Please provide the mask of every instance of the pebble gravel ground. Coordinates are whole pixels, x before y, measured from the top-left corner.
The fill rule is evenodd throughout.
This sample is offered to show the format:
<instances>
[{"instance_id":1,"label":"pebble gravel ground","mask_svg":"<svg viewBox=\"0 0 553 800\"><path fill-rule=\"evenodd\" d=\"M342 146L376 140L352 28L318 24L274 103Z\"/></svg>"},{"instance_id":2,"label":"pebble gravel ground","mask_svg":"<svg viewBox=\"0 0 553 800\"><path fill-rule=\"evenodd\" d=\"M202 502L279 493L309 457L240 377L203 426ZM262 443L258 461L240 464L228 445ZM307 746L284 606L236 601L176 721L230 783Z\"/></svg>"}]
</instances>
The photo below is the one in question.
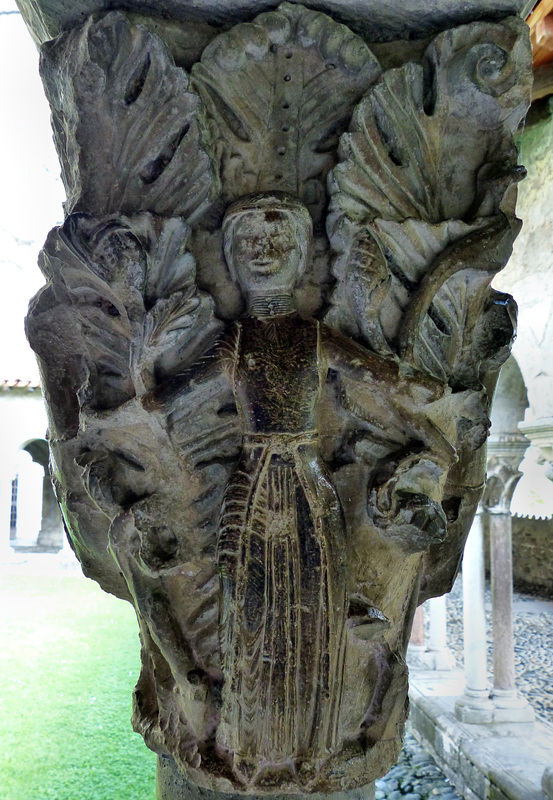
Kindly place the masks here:
<instances>
[{"instance_id":1,"label":"pebble gravel ground","mask_svg":"<svg viewBox=\"0 0 553 800\"><path fill-rule=\"evenodd\" d=\"M514 610L513 615L516 685L519 693L527 699L534 709L537 718L549 725L553 725L553 602L528 594L516 593L513 599ZM463 669L463 626L462 581L458 579L452 591L447 597L447 625L448 645L454 655L459 668ZM492 662L492 647L491 592L488 584L486 591L487 638L488 648L488 667ZM489 672L488 679L489 686L493 685L493 676Z\"/></svg>"},{"instance_id":2,"label":"pebble gravel ground","mask_svg":"<svg viewBox=\"0 0 553 800\"><path fill-rule=\"evenodd\" d=\"M407 733L405 737L404 747L398 762L383 779L376 781L375 800L442 800L461 800L461 797L436 765L431 756L420 746L412 735Z\"/></svg>"},{"instance_id":3,"label":"pebble gravel ground","mask_svg":"<svg viewBox=\"0 0 553 800\"><path fill-rule=\"evenodd\" d=\"M520 694L526 697L535 710L537 718L549 724L553 724L553 603L527 594L514 594L514 626L516 682ZM398 762L383 779L376 781L375 800L461 800L462 798L437 766L431 756L422 748L411 734L407 733L403 749ZM455 657L458 667L463 669L463 629L462 584L459 578L451 593L447 596L448 644ZM488 643L488 662L491 666L491 593L488 585L486 596ZM492 686L492 677L490 673L488 683Z\"/></svg>"}]
</instances>

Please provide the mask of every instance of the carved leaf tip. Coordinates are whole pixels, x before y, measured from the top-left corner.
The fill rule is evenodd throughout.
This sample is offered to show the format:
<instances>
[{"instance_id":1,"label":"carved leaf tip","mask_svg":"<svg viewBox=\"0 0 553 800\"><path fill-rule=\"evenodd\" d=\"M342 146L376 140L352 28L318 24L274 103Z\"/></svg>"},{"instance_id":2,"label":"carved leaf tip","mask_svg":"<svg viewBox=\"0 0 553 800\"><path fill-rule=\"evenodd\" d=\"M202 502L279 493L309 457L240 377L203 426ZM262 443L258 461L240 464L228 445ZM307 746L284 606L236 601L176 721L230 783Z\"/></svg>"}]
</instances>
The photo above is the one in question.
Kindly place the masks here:
<instances>
[{"instance_id":1,"label":"carved leaf tip","mask_svg":"<svg viewBox=\"0 0 553 800\"><path fill-rule=\"evenodd\" d=\"M62 164L62 172L67 194L66 212L84 211L96 214L129 213L146 210L165 215L181 214L193 222L201 216L219 194L218 178L200 100L189 88L189 75L175 65L163 42L141 25L132 25L122 12L112 12L100 17L92 17L81 27L63 35L43 49L41 71L51 105L55 139Z\"/></svg>"},{"instance_id":2,"label":"carved leaf tip","mask_svg":"<svg viewBox=\"0 0 553 800\"><path fill-rule=\"evenodd\" d=\"M252 22L240 24L217 37L205 50L200 61L192 69L192 84L202 98L208 113L220 155L223 192L228 200L252 192L279 189L293 192L302 198L309 208L315 221L320 220L324 212L326 176L336 161L338 138L346 128L355 104L381 72L378 62L362 39L324 14L298 4L282 3L277 9L260 15Z\"/></svg>"},{"instance_id":3,"label":"carved leaf tip","mask_svg":"<svg viewBox=\"0 0 553 800\"><path fill-rule=\"evenodd\" d=\"M340 161L329 177L331 200L326 229L337 256L332 270L342 283L335 292L330 318L383 354L389 349L407 362L441 380L477 387L481 376L481 363L491 363L492 355L482 356L474 334L489 302L491 277L507 263L518 224L514 216L515 185L523 176L512 137L531 99L527 34L520 19L508 19L500 23L475 22L438 35L429 46L420 64L411 63L385 72L357 106L349 130L340 141ZM497 341L505 341L508 321L500 320Z\"/></svg>"},{"instance_id":4,"label":"carved leaf tip","mask_svg":"<svg viewBox=\"0 0 553 800\"><path fill-rule=\"evenodd\" d=\"M141 396L155 385L157 380L180 369L203 340L211 336L215 328L212 299L197 291L194 257L186 250L191 228L180 218L160 218L147 212L130 217L115 215L99 218L83 214L72 214L62 227L51 231L41 257L41 263L57 304L53 318L42 324L54 330L70 309L78 328L79 350L83 353L89 374L87 384L80 393L81 405L100 409L117 407L136 395Z\"/></svg>"}]
</instances>

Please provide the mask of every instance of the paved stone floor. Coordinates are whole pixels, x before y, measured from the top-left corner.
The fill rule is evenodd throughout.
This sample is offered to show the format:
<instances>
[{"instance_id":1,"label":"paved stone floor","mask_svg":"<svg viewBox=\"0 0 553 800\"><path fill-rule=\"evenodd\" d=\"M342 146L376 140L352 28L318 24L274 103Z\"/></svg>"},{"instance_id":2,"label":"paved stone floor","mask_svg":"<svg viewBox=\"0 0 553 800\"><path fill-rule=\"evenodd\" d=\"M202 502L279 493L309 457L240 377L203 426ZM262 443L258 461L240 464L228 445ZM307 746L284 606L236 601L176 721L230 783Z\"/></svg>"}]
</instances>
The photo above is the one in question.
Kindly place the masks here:
<instances>
[{"instance_id":1,"label":"paved stone floor","mask_svg":"<svg viewBox=\"0 0 553 800\"><path fill-rule=\"evenodd\" d=\"M525 696L533 707L538 718L549 724L553 725L553 601L526 594L514 594L514 609L515 659L517 686L521 695ZM417 742L411 734L407 734L404 748L398 763L385 778L376 782L376 800L462 800L460 796L427 753ZM448 644L455 657L458 667L463 667L462 583L460 578L447 598L448 634ZM486 605L488 621L488 662L491 666L491 595L489 585L486 592ZM491 673L488 680L491 686L492 680Z\"/></svg>"}]
</instances>

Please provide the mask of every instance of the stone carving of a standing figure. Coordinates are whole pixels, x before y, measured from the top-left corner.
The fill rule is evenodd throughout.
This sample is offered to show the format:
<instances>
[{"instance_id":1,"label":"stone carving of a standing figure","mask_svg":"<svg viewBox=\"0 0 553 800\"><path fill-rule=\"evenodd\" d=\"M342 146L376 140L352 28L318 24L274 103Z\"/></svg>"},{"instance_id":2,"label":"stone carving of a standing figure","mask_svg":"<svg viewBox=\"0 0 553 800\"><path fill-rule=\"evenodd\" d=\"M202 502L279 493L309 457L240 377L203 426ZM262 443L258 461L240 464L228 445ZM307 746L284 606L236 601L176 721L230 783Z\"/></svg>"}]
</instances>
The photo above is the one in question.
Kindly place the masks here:
<instances>
[{"instance_id":1,"label":"stone carving of a standing figure","mask_svg":"<svg viewBox=\"0 0 553 800\"><path fill-rule=\"evenodd\" d=\"M162 782L254 796L338 792L365 786L387 772L399 754L407 707L406 649L416 605L451 588L484 484L490 397L513 338L515 310L513 299L492 290L489 282L507 261L517 229L513 185L520 177L513 136L531 95L530 49L523 20L478 21L439 32L426 44L370 47L363 36L318 10L287 2L254 18L237 4L235 25L204 33L184 22L166 40L120 11L94 15L43 47L42 67L67 194L65 223L50 233L39 261L48 282L31 303L27 331L39 359L49 411L50 464L68 533L86 575L136 608L141 640L141 673L134 694L132 724L158 756ZM359 29L373 30L360 11Z\"/></svg>"},{"instance_id":2,"label":"stone carving of a standing figure","mask_svg":"<svg viewBox=\"0 0 553 800\"><path fill-rule=\"evenodd\" d=\"M260 195L236 203L225 216L226 260L247 297L247 316L233 326L231 380L243 431L243 452L225 495L217 555L222 577L222 645L224 664L222 740L234 751L240 770L256 771L260 758L281 763L294 756L322 758L335 747L342 681L345 606L344 523L339 501L318 448L317 410L321 391L318 326L294 313L293 289L308 260L312 224L307 208L290 196Z\"/></svg>"},{"instance_id":3,"label":"stone carving of a standing figure","mask_svg":"<svg viewBox=\"0 0 553 800\"><path fill-rule=\"evenodd\" d=\"M392 537L395 523L411 504L411 550L422 550L445 532L445 518L439 504L430 498L418 475L433 470L432 479L438 488L453 457L452 448L411 399L414 391L426 394L427 403L440 398L441 388L422 376L402 380L403 394L398 393L395 366L357 345L317 320L302 317L294 308L294 289L308 261L312 234L311 218L304 204L289 194L276 192L252 194L234 203L227 212L223 226L227 265L245 295L247 314L231 326L219 356L230 380L243 435L242 454L225 492L218 546L218 562L222 581L221 638L224 683L219 742L234 753L234 768L249 782L258 770L303 768L306 778L316 762L328 759L338 740L347 618L350 607L358 629L382 626L383 616L366 597L347 597L347 531L340 500L325 459L336 463L336 450L344 446L343 417L359 437L362 431L381 452L402 452L386 485L391 495L386 508L373 508ZM331 444L333 427L341 445ZM331 420L341 413L341 423Z\"/></svg>"}]
</instances>

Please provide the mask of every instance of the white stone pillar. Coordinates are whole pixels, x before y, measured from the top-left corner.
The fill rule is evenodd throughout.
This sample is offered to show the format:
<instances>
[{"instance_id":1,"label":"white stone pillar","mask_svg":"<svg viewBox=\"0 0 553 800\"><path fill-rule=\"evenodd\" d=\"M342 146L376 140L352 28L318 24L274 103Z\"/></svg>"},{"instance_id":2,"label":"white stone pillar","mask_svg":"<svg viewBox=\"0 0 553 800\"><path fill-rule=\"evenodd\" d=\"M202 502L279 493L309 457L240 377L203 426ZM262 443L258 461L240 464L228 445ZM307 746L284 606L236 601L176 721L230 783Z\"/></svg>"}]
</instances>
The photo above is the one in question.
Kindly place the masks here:
<instances>
[{"instance_id":1,"label":"white stone pillar","mask_svg":"<svg viewBox=\"0 0 553 800\"><path fill-rule=\"evenodd\" d=\"M423 662L426 651L424 624L426 603L417 607L414 617L406 657L407 663L410 669L426 669Z\"/></svg>"},{"instance_id":2,"label":"white stone pillar","mask_svg":"<svg viewBox=\"0 0 553 800\"><path fill-rule=\"evenodd\" d=\"M447 645L447 621L446 596L441 596L429 600L427 604L429 612L429 631L428 646L427 650L433 661L433 669L438 670L452 670L455 666L455 659Z\"/></svg>"},{"instance_id":3,"label":"white stone pillar","mask_svg":"<svg viewBox=\"0 0 553 800\"><path fill-rule=\"evenodd\" d=\"M10 518L11 510L12 480L14 476L11 471L11 459L9 465L0 467L0 562L6 562L13 554L13 550L10 545Z\"/></svg>"},{"instance_id":4,"label":"white stone pillar","mask_svg":"<svg viewBox=\"0 0 553 800\"><path fill-rule=\"evenodd\" d=\"M417 609L414 619L412 633L409 645L407 660L410 667L414 669L438 671L443 670L452 670L455 666L455 658L447 646L447 631L446 598L442 597L432 598ZM424 631L424 615L428 613L429 623L429 630L427 640Z\"/></svg>"},{"instance_id":5,"label":"white stone pillar","mask_svg":"<svg viewBox=\"0 0 553 800\"><path fill-rule=\"evenodd\" d=\"M464 694L456 703L456 715L461 721L475 723L487 723L493 720L493 705L489 696L487 673L487 648L485 602L485 579L483 523L483 509L479 507L466 543L463 559L462 575L463 579L463 615L465 674L466 684Z\"/></svg>"},{"instance_id":6,"label":"white stone pillar","mask_svg":"<svg viewBox=\"0 0 553 800\"><path fill-rule=\"evenodd\" d=\"M36 463L27 451L23 450L19 452L18 463L17 526L17 541L26 545L36 545L42 521L42 502L44 469L40 464Z\"/></svg>"}]
</instances>

